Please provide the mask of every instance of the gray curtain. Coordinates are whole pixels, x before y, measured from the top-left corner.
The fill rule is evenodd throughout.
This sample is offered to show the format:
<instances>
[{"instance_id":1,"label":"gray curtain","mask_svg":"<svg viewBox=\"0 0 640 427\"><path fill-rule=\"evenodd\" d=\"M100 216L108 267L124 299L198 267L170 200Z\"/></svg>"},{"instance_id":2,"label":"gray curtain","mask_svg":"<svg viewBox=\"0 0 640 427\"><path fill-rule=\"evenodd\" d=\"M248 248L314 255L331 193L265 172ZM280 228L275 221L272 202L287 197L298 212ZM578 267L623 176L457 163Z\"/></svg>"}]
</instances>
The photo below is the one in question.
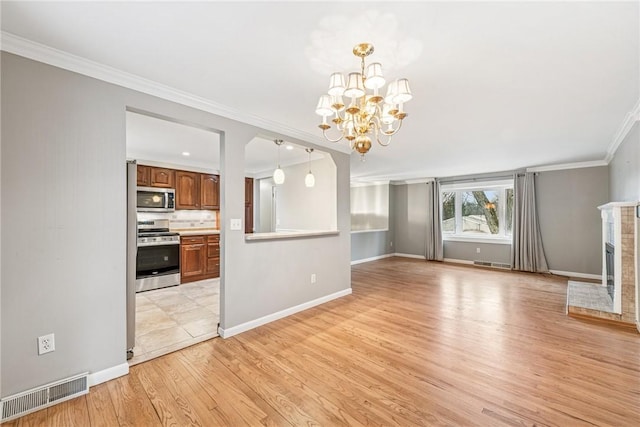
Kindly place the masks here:
<instances>
[{"instance_id":1,"label":"gray curtain","mask_svg":"<svg viewBox=\"0 0 640 427\"><path fill-rule=\"evenodd\" d=\"M440 203L440 186L439 181L435 180L427 183L427 212L432 217L427 221L426 244L426 259L430 260L443 261L443 245L441 224Z\"/></svg>"},{"instance_id":2,"label":"gray curtain","mask_svg":"<svg viewBox=\"0 0 640 427\"><path fill-rule=\"evenodd\" d=\"M514 179L513 233L512 258L512 263L513 269L522 271L535 272L548 272L548 267L545 256L540 232L536 207L535 182L535 174L530 172L522 174L515 174Z\"/></svg>"}]
</instances>

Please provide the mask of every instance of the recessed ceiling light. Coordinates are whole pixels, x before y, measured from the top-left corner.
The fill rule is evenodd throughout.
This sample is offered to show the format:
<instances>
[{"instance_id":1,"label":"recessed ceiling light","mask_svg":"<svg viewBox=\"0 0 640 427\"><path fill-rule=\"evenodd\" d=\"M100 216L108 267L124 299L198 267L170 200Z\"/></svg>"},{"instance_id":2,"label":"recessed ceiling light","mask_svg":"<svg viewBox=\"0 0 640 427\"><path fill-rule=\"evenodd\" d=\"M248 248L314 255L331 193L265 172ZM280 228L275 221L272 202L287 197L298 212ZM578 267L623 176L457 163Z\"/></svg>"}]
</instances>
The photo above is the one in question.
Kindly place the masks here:
<instances>
[{"instance_id":1,"label":"recessed ceiling light","mask_svg":"<svg viewBox=\"0 0 640 427\"><path fill-rule=\"evenodd\" d=\"M190 153L185 151L186 152L182 152L182 155L185 156L190 156Z\"/></svg>"},{"instance_id":2,"label":"recessed ceiling light","mask_svg":"<svg viewBox=\"0 0 640 427\"><path fill-rule=\"evenodd\" d=\"M286 149L288 150L292 150L295 148L291 145L286 145Z\"/></svg>"}]
</instances>

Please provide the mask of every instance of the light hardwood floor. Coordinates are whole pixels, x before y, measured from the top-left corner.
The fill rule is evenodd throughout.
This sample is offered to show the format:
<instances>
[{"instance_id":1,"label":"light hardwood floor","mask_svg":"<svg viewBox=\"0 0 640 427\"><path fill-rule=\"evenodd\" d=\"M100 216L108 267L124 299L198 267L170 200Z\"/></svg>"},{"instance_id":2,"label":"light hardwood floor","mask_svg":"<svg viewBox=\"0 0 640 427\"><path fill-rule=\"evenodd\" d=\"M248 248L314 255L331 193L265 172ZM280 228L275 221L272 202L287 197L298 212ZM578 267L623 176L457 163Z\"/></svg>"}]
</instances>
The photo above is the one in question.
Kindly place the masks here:
<instances>
[{"instance_id":1,"label":"light hardwood floor","mask_svg":"<svg viewBox=\"0 0 640 427\"><path fill-rule=\"evenodd\" d=\"M640 426L640 335L632 330L574 319L565 315L566 279L530 274L506 272L398 258L394 258L353 266L353 294L226 340L217 338L133 367L129 375L92 388L90 394L24 417L8 425L98 426L217 425L243 426L276 425L481 425L485 426L582 425Z\"/></svg>"}]
</instances>

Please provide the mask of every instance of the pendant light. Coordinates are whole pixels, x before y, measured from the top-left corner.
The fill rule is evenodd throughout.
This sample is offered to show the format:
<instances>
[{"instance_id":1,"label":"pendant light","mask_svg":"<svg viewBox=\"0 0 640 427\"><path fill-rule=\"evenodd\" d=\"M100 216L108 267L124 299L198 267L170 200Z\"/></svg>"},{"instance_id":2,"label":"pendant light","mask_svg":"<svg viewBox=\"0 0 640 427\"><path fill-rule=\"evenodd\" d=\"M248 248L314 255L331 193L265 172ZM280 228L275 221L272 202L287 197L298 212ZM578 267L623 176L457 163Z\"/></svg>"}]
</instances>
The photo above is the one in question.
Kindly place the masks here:
<instances>
[{"instance_id":1,"label":"pendant light","mask_svg":"<svg viewBox=\"0 0 640 427\"><path fill-rule=\"evenodd\" d=\"M309 171L307 175L305 177L305 183L306 187L310 187L308 188L314 187L315 183L315 178L311 171L310 164L310 157L311 153L315 150L312 148L307 148L305 149L308 154L308 165Z\"/></svg>"},{"instance_id":2,"label":"pendant light","mask_svg":"<svg viewBox=\"0 0 640 427\"><path fill-rule=\"evenodd\" d=\"M281 169L280 162L280 147L283 143L283 140L279 140L277 139L273 141L278 147L278 158L277 167L274 172L273 175L273 179L276 185L280 185L284 183L285 179L285 175L283 170Z\"/></svg>"}]
</instances>

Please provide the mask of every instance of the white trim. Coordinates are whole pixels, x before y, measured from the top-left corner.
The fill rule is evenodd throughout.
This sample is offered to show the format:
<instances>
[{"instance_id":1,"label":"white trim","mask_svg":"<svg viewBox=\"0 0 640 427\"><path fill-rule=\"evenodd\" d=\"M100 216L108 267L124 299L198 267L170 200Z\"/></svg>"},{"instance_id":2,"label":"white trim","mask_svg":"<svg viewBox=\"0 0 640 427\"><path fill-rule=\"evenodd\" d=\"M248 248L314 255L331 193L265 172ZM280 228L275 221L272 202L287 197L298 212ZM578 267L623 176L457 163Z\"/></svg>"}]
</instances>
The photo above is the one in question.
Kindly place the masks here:
<instances>
[{"instance_id":1,"label":"white trim","mask_svg":"<svg viewBox=\"0 0 640 427\"><path fill-rule=\"evenodd\" d=\"M357 182L353 181L349 183L351 188L362 187L374 186L385 185L389 185L391 181L387 180L380 180L382 181L361 182Z\"/></svg>"},{"instance_id":2,"label":"white trim","mask_svg":"<svg viewBox=\"0 0 640 427\"><path fill-rule=\"evenodd\" d=\"M549 270L549 272L555 275L565 276L570 277L580 278L596 280L602 280L602 275L573 272L556 270Z\"/></svg>"},{"instance_id":3,"label":"white trim","mask_svg":"<svg viewBox=\"0 0 640 427\"><path fill-rule=\"evenodd\" d=\"M355 230L351 230L351 234L355 234L373 232L388 232L389 230L388 228L385 228L381 229L367 229Z\"/></svg>"},{"instance_id":4,"label":"white trim","mask_svg":"<svg viewBox=\"0 0 640 427\"><path fill-rule=\"evenodd\" d=\"M603 205L596 207L600 210L606 209L610 209L616 207L633 207L638 206L639 202L610 202Z\"/></svg>"},{"instance_id":5,"label":"white trim","mask_svg":"<svg viewBox=\"0 0 640 427\"><path fill-rule=\"evenodd\" d=\"M395 253L391 255L393 256L402 257L408 258L421 259L426 259L426 256L417 255L404 253Z\"/></svg>"},{"instance_id":6,"label":"white trim","mask_svg":"<svg viewBox=\"0 0 640 427\"><path fill-rule=\"evenodd\" d=\"M88 383L89 387L91 387L108 381L129 374L129 363L123 363L97 372L92 373L88 375Z\"/></svg>"},{"instance_id":7,"label":"white trim","mask_svg":"<svg viewBox=\"0 0 640 427\"><path fill-rule=\"evenodd\" d=\"M607 150L605 160L608 164L613 158L617 150L638 121L640 121L640 98L631 111L627 113L615 134Z\"/></svg>"},{"instance_id":8,"label":"white trim","mask_svg":"<svg viewBox=\"0 0 640 427\"><path fill-rule=\"evenodd\" d=\"M2 30L0 34L1 44L0 49L7 52L107 82L194 108L281 134L319 145L328 149L350 154L352 150L348 146L337 144L332 144L319 136L302 131L286 125L243 112L202 97L111 67L20 37Z\"/></svg>"},{"instance_id":9,"label":"white trim","mask_svg":"<svg viewBox=\"0 0 640 427\"><path fill-rule=\"evenodd\" d=\"M512 244L512 240L511 236L504 238L476 237L472 237L469 235L443 235L443 242L453 242L474 243L493 244L510 245Z\"/></svg>"},{"instance_id":10,"label":"white trim","mask_svg":"<svg viewBox=\"0 0 640 427\"><path fill-rule=\"evenodd\" d=\"M535 167L530 167L526 168L526 172L541 172L563 170L594 167L605 166L609 165L607 160L596 160L594 161L576 162L570 163L550 165L539 166Z\"/></svg>"},{"instance_id":11,"label":"white trim","mask_svg":"<svg viewBox=\"0 0 640 427\"><path fill-rule=\"evenodd\" d=\"M386 254L363 259L353 260L351 261L351 265L353 265L370 262L373 261L391 257L395 256L396 255L392 253L390 254Z\"/></svg>"},{"instance_id":12,"label":"white trim","mask_svg":"<svg viewBox=\"0 0 640 427\"><path fill-rule=\"evenodd\" d=\"M469 182L471 181L455 182L446 183L440 185L441 192L458 191L468 190L469 191L476 189L483 189L504 188L506 189L514 187L514 179L498 179L492 180L486 179L488 180Z\"/></svg>"},{"instance_id":13,"label":"white trim","mask_svg":"<svg viewBox=\"0 0 640 427\"><path fill-rule=\"evenodd\" d=\"M218 331L221 337L225 339L241 333L280 319L330 301L351 294L353 289L349 288L297 305L262 317L227 329L219 327Z\"/></svg>"},{"instance_id":14,"label":"white trim","mask_svg":"<svg viewBox=\"0 0 640 427\"><path fill-rule=\"evenodd\" d=\"M456 259L448 258L444 258L443 261L445 262L456 263L460 264L473 265L474 263L473 261L467 260Z\"/></svg>"},{"instance_id":15,"label":"white trim","mask_svg":"<svg viewBox=\"0 0 640 427\"><path fill-rule=\"evenodd\" d=\"M415 184L428 183L436 180L434 179L436 178L416 178L414 179L410 179L402 180L390 181L391 185L402 185Z\"/></svg>"}]
</instances>

